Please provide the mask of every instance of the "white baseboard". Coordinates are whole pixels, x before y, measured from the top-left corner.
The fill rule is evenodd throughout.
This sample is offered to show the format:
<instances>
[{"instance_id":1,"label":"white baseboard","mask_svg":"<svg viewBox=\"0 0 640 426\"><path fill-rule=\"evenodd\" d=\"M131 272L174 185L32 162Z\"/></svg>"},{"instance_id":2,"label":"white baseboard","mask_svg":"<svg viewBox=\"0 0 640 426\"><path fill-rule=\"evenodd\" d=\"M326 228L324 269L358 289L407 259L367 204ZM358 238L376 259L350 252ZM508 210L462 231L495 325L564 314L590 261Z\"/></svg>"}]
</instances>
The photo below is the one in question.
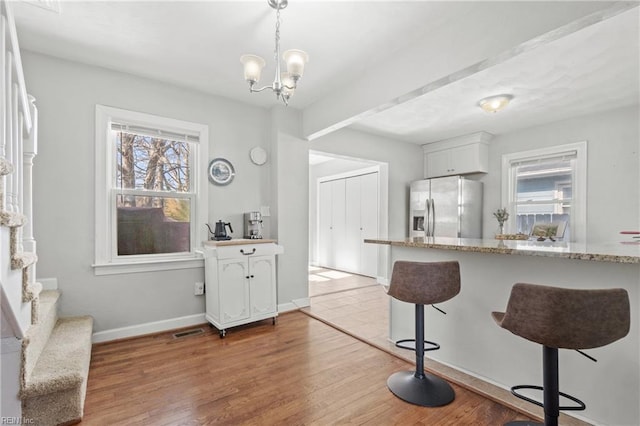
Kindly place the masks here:
<instances>
[{"instance_id":1,"label":"white baseboard","mask_svg":"<svg viewBox=\"0 0 640 426\"><path fill-rule=\"evenodd\" d=\"M388 287L389 285L389 281L386 277L378 276L377 278L376 276L377 283L381 284Z\"/></svg>"},{"instance_id":2,"label":"white baseboard","mask_svg":"<svg viewBox=\"0 0 640 426\"><path fill-rule=\"evenodd\" d=\"M36 279L36 281L41 283L43 287L43 290L54 290L58 289L58 283L57 278L40 278Z\"/></svg>"},{"instance_id":3,"label":"white baseboard","mask_svg":"<svg viewBox=\"0 0 640 426\"><path fill-rule=\"evenodd\" d=\"M278 305L278 313L282 313L299 309L301 308L310 306L310 300L307 296L307 298L295 299L290 302L281 304Z\"/></svg>"},{"instance_id":4,"label":"white baseboard","mask_svg":"<svg viewBox=\"0 0 640 426\"><path fill-rule=\"evenodd\" d=\"M206 323L205 313L181 317L131 326L107 330L93 333L92 342L97 343L149 334Z\"/></svg>"}]
</instances>

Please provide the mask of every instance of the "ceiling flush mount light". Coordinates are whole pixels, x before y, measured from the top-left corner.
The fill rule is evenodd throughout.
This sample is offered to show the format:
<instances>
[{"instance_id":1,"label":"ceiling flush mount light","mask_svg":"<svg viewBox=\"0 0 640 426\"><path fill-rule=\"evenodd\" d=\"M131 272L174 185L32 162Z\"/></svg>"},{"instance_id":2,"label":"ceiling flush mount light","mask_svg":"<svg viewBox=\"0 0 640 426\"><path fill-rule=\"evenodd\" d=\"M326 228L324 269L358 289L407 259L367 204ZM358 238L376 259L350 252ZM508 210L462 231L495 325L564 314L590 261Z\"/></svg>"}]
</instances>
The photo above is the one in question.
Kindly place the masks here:
<instances>
[{"instance_id":1,"label":"ceiling flush mount light","mask_svg":"<svg viewBox=\"0 0 640 426\"><path fill-rule=\"evenodd\" d=\"M249 88L250 92L260 92L266 89L270 89L275 93L277 98L282 100L286 106L290 98L297 87L298 80L302 77L305 65L308 61L308 54L300 50L288 50L283 53L283 57L287 67L287 72L281 72L280 63L280 10L286 8L288 4L288 0L268 0L268 4L276 10L275 52L276 70L275 79L272 85L256 89L254 86L259 81L262 70L266 63L261 57L254 55L242 55L240 61L244 66L244 78L249 84Z\"/></svg>"},{"instance_id":2,"label":"ceiling flush mount light","mask_svg":"<svg viewBox=\"0 0 640 426\"><path fill-rule=\"evenodd\" d=\"M485 111L494 113L499 111L506 107L513 98L513 95L504 94L502 95L498 95L485 98L479 101L478 106Z\"/></svg>"}]
</instances>

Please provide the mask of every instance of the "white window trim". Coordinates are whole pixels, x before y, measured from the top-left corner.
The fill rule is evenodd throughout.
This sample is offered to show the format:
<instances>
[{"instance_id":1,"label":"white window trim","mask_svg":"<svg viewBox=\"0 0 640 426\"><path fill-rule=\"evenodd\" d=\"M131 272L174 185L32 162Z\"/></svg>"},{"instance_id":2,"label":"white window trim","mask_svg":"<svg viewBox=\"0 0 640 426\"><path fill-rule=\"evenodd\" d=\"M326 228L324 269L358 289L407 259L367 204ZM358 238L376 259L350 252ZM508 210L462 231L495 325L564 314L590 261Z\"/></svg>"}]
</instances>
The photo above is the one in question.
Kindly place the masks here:
<instances>
[{"instance_id":1,"label":"white window trim","mask_svg":"<svg viewBox=\"0 0 640 426\"><path fill-rule=\"evenodd\" d=\"M208 238L206 230L208 203L207 173L208 151L208 125L190 122L100 105L96 105L95 126L95 262L92 266L96 275L101 275L181 269L203 267L204 263L201 251L199 251L200 243ZM197 150L198 162L193 165L193 174L197 176L195 191L197 195L195 202L196 222L191 237L191 249L190 253L170 254L161 254L150 256L133 256L129 258L114 258L112 255L116 237L109 190L109 179L113 175L114 147L110 140L111 123L115 121L166 129L177 133L186 132L198 134L200 143L194 144Z\"/></svg>"},{"instance_id":2,"label":"white window trim","mask_svg":"<svg viewBox=\"0 0 640 426\"><path fill-rule=\"evenodd\" d=\"M510 194L514 194L513 180L510 175L511 167L510 165L513 161L539 157L546 157L569 151L575 151L577 166L574 174L573 191L571 213L571 226L572 242L586 243L587 237L587 141L579 142L526 151L511 153L502 155L502 185L501 204L508 209L509 213L515 217L515 213L513 209L513 205L510 201ZM516 232L513 228L515 221L506 221L507 232Z\"/></svg>"}]
</instances>

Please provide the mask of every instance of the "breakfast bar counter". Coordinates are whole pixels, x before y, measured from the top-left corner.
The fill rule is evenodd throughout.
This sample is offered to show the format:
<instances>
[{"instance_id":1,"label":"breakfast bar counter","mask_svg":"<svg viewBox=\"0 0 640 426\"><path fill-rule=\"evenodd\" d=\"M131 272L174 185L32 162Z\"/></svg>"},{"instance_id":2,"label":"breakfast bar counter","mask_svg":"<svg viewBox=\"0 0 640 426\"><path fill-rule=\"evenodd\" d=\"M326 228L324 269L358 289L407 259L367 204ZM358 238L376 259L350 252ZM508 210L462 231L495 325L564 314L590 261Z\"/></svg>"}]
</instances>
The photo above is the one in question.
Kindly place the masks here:
<instances>
[{"instance_id":1,"label":"breakfast bar counter","mask_svg":"<svg viewBox=\"0 0 640 426\"><path fill-rule=\"evenodd\" d=\"M559 362L560 390L584 400L587 411L564 413L592 424L621 425L640 425L640 419L640 263L640 245L619 242L583 245L558 241L548 241L440 238L370 239L364 241L389 251L387 270L389 275L381 278L390 279L393 263L397 260L420 261L439 261L458 260L461 273L461 292L456 297L438 305L447 315L430 308L425 308L426 339L439 343L442 349L426 353L427 357L505 389L518 384L542 384L542 353L540 346L517 337L496 325L491 316L492 311L504 311L513 284L524 283L582 289L623 288L627 290L631 305L631 329L626 337L607 346L584 351L599 361L594 362L574 351L560 349ZM414 333L414 306L391 298L390 317L390 340L395 341L412 337ZM534 399L540 399L541 395L533 394Z\"/></svg>"},{"instance_id":2,"label":"breakfast bar counter","mask_svg":"<svg viewBox=\"0 0 640 426\"><path fill-rule=\"evenodd\" d=\"M632 241L594 244L584 244L559 241L513 240L430 237L420 238L407 238L403 240L387 240L365 239L365 243L383 244L402 247L430 248L468 252L491 253L496 254L534 256L562 258L619 263L640 263L640 241L636 243Z\"/></svg>"}]
</instances>

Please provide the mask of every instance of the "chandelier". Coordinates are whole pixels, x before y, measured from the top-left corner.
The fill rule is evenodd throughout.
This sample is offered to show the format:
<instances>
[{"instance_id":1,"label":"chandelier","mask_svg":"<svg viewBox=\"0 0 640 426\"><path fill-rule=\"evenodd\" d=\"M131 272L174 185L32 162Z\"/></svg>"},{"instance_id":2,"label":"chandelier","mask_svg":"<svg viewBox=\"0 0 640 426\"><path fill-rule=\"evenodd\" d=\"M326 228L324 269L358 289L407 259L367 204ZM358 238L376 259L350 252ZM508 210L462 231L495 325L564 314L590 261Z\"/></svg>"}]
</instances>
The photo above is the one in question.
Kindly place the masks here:
<instances>
[{"instance_id":1,"label":"chandelier","mask_svg":"<svg viewBox=\"0 0 640 426\"><path fill-rule=\"evenodd\" d=\"M268 0L268 4L276 10L275 52L276 70L274 81L271 86L266 86L259 88L254 87L258 82L260 78L262 69L264 68L266 63L264 59L257 55L245 54L240 57L240 61L244 66L244 78L249 84L249 88L250 92L260 92L266 89L270 89L275 93L276 97L281 100L287 105L289 100L297 87L298 80L302 77L305 65L308 61L308 55L304 51L298 50L288 50L283 53L283 57L287 67L287 72L281 72L279 57L280 57L280 10L286 8L288 4L288 0Z\"/></svg>"}]
</instances>

